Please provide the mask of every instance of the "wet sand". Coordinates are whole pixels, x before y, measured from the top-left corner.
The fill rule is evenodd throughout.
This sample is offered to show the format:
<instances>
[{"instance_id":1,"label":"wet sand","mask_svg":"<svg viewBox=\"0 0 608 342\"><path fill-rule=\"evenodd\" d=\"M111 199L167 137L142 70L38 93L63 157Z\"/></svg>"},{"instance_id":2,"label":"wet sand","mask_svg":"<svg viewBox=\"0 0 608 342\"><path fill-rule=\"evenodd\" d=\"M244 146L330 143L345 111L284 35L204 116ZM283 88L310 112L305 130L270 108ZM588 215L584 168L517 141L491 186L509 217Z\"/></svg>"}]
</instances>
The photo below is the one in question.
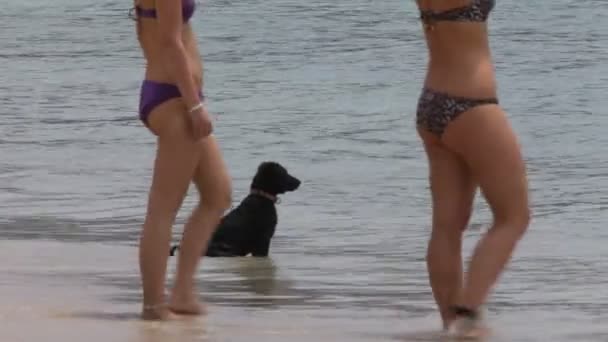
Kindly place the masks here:
<instances>
[{"instance_id":1,"label":"wet sand","mask_svg":"<svg viewBox=\"0 0 608 342\"><path fill-rule=\"evenodd\" d=\"M208 315L195 318L182 318L168 322L143 322L138 318L139 304L136 255L136 248L83 243L78 244L44 241L2 241L0 245L3 277L0 286L2 299L0 340L4 342L39 341L123 341L127 342L210 341L442 341L437 330L437 317L435 313L421 315L378 307L345 308L338 305L285 305L260 304L262 299L279 301L298 297L295 289L291 295L271 289L269 285L276 283L262 265L268 265L269 260L208 259L201 272L202 297L215 297L215 303L208 303ZM608 328L602 328L589 317L558 312L528 310L524 313L488 314L495 333L487 341L599 341L608 336ZM257 291L216 291L208 284L237 278L226 265L236 263L249 269L249 281L256 282ZM220 297L233 299L221 304ZM403 298L407 299L408 293L404 291ZM128 287L125 282L133 282Z\"/></svg>"}]
</instances>

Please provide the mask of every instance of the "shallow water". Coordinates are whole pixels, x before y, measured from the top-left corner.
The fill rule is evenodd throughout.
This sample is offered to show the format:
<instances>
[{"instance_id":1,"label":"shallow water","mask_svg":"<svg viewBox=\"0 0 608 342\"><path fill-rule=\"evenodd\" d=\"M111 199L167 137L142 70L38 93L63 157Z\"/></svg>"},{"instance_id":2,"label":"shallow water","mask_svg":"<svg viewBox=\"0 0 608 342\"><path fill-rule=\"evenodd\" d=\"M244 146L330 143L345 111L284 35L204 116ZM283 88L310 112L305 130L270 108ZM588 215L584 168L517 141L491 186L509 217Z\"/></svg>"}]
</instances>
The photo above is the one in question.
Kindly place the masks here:
<instances>
[{"instance_id":1,"label":"shallow water","mask_svg":"<svg viewBox=\"0 0 608 342\"><path fill-rule=\"evenodd\" d=\"M194 21L206 65L206 90L211 110L219 115L217 134L233 177L235 205L245 194L259 161L278 160L304 182L298 191L283 196L270 260L238 259L207 259L201 270L201 294L210 305L208 318L165 325L144 324L136 320L140 292L135 249L150 180L155 139L137 121L136 109L143 65L127 12L130 2L104 1L93 4L7 0L0 16L0 250L0 313L6 328L0 330L1 341L76 340L95 331L115 341L193 340L238 341L247 339L343 341L414 340L412 333L431 339L439 323L427 283L424 260L430 210L425 157L413 127L413 111L423 75L426 54L413 1L298 2L289 0L203 2ZM606 242L608 215L608 138L603 129L607 126L608 52L607 2L559 0L532 2L499 1L490 23L502 103L519 134L528 163L534 215L531 228L487 308L498 341L605 341L608 333L601 323L608 317ZM472 228L467 237L467 252L488 222L487 206L478 199ZM181 223L192 205L192 196L180 216ZM176 242L182 227L175 227Z\"/></svg>"}]
</instances>

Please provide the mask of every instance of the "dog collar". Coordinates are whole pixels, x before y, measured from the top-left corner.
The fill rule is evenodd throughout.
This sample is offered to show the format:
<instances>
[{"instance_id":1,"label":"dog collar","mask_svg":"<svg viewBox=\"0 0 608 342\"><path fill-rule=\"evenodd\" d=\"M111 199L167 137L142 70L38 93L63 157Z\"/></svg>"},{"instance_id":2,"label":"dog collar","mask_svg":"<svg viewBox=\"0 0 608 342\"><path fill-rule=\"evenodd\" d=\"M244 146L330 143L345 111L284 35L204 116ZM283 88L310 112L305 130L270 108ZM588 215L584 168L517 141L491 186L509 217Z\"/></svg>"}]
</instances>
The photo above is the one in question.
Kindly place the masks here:
<instances>
[{"instance_id":1,"label":"dog collar","mask_svg":"<svg viewBox=\"0 0 608 342\"><path fill-rule=\"evenodd\" d=\"M258 195L266 198L270 200L274 203L279 203L280 201L280 199L275 195L270 194L264 191L256 189L251 189L250 192L252 194Z\"/></svg>"}]
</instances>

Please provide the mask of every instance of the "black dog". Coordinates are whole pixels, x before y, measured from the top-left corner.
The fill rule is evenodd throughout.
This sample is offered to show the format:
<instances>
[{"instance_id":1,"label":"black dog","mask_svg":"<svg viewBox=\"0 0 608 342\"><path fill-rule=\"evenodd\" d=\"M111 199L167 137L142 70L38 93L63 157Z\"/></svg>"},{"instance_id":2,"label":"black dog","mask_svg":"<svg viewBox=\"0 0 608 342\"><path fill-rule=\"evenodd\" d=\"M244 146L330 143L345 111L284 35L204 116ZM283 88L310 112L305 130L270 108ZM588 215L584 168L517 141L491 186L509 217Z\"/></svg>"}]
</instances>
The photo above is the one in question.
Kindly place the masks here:
<instances>
[{"instance_id":1,"label":"black dog","mask_svg":"<svg viewBox=\"0 0 608 342\"><path fill-rule=\"evenodd\" d=\"M255 257L265 257L269 255L270 242L274 234L277 223L277 215L275 205L277 201L277 195L296 190L300 185L300 180L289 174L283 166L275 162L263 162L259 166L251 184L250 193L240 204L223 218L213 236L206 252L206 256L217 257L225 257L244 256L251 254ZM173 246L170 251L170 256L174 255L179 246Z\"/></svg>"}]
</instances>

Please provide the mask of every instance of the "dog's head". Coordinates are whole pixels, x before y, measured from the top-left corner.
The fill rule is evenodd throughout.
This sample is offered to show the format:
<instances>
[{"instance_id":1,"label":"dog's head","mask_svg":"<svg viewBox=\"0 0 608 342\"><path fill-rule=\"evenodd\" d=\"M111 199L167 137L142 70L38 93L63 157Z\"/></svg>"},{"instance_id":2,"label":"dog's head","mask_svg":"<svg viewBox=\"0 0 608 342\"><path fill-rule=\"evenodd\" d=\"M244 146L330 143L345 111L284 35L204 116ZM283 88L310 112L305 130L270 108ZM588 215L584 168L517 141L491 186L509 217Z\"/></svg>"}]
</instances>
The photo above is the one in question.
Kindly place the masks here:
<instances>
[{"instance_id":1,"label":"dog's head","mask_svg":"<svg viewBox=\"0 0 608 342\"><path fill-rule=\"evenodd\" d=\"M269 162L267 161L260 164L251 184L251 188L265 192L271 195L275 195L296 190L300 185L300 180L289 174L285 167L276 162Z\"/></svg>"}]
</instances>

